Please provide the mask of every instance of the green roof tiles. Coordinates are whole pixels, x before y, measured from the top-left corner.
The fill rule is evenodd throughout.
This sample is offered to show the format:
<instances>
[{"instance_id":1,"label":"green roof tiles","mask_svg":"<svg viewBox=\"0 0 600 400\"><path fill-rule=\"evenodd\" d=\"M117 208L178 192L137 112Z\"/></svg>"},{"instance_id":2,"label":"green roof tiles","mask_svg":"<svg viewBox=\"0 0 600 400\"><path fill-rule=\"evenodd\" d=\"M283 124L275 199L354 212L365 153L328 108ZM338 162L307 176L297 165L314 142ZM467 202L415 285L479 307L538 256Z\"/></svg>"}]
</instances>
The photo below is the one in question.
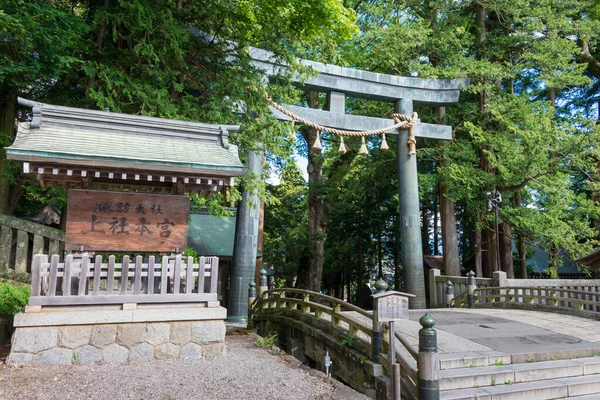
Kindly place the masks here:
<instances>
[{"instance_id":1,"label":"green roof tiles","mask_svg":"<svg viewBox=\"0 0 600 400\"><path fill-rule=\"evenodd\" d=\"M8 158L23 161L43 161L59 163L110 167L115 168L142 168L146 165L156 169L174 170L185 173L196 173L207 172L222 176L237 176L245 174L246 170L238 156L237 147L228 144L228 126L222 126L121 114L56 106L36 103L33 122L19 124L16 138L12 146L6 148ZM36 117L42 122L37 128Z\"/></svg>"}]
</instances>

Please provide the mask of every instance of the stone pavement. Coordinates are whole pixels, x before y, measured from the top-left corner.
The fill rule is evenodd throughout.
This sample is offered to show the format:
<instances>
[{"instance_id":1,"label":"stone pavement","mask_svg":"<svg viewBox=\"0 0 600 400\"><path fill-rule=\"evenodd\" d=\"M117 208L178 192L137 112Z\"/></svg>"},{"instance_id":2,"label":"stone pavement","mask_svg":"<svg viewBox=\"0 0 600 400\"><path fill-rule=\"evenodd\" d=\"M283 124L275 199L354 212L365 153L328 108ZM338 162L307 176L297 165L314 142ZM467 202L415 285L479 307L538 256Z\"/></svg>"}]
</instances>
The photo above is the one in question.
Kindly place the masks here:
<instances>
[{"instance_id":1,"label":"stone pavement","mask_svg":"<svg viewBox=\"0 0 600 400\"><path fill-rule=\"evenodd\" d=\"M488 352L492 351L511 355L514 363L534 359L538 361L559 358L582 357L600 354L600 322L584 318L548 312L517 310L491 309L435 309L431 310L410 310L410 322L397 324L406 335L415 341L415 328L418 332L418 320L425 312L429 312L436 320L435 328L438 332L438 344L440 353Z\"/></svg>"}]
</instances>

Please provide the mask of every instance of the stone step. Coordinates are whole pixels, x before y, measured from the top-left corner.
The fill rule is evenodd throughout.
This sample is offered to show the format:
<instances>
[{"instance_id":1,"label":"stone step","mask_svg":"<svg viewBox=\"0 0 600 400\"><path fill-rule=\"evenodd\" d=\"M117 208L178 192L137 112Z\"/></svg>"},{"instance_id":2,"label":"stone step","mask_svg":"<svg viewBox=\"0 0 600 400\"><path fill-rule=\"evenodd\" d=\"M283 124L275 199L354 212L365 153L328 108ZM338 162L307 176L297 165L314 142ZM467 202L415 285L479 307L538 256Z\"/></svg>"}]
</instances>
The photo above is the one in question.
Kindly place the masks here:
<instances>
[{"instance_id":1,"label":"stone step","mask_svg":"<svg viewBox=\"0 0 600 400\"><path fill-rule=\"evenodd\" d=\"M465 389L444 391L440 392L440 400L541 400L558 399L583 400L600 399L600 374L582 376L512 384Z\"/></svg>"},{"instance_id":2,"label":"stone step","mask_svg":"<svg viewBox=\"0 0 600 400\"><path fill-rule=\"evenodd\" d=\"M463 389L520 383L587 375L600 373L600 357L589 357L580 359L538 362L523 364L513 364L504 366L491 366L476 368L466 368L443 370L439 371L440 383L440 390L446 390Z\"/></svg>"},{"instance_id":3,"label":"stone step","mask_svg":"<svg viewBox=\"0 0 600 400\"><path fill-rule=\"evenodd\" d=\"M511 358L510 354L497 351L483 351L479 352L470 352L439 354L440 366L440 370L480 367L485 366L492 366L494 365L499 366L511 364Z\"/></svg>"}]
</instances>

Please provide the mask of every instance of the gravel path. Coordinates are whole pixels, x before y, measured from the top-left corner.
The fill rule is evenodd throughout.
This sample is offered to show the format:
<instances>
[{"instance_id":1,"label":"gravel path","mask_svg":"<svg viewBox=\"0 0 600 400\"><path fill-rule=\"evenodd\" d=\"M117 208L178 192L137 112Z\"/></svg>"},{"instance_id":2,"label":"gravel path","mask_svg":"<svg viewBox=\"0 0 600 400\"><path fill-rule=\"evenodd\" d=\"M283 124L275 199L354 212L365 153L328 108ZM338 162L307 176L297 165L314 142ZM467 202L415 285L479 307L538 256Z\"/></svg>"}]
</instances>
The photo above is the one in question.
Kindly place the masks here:
<instances>
[{"instance_id":1,"label":"gravel path","mask_svg":"<svg viewBox=\"0 0 600 400\"><path fill-rule=\"evenodd\" d=\"M141 399L201 399L205 400L214 399L222 400L231 399L257 400L270 399L303 400L308 399L323 400L352 399L359 400L368 398L327 377L323 373L305 367L291 356L254 346L255 335L249 334L233 334L226 337L228 352L226 356L216 359L157 361L149 363L101 364L65 366L33 366L21 368L10 368L0 365L0 399Z\"/></svg>"}]
</instances>

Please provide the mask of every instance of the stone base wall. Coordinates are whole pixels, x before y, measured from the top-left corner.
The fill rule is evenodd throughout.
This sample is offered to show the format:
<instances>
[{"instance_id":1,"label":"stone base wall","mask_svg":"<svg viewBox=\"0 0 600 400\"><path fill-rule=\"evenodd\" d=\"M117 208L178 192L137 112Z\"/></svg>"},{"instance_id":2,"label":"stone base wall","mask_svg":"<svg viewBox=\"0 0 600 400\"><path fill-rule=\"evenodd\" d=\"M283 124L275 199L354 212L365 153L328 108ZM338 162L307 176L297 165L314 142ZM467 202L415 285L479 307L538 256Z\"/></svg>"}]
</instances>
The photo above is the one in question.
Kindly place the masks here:
<instances>
[{"instance_id":1,"label":"stone base wall","mask_svg":"<svg viewBox=\"0 0 600 400\"><path fill-rule=\"evenodd\" d=\"M185 358L218 357L226 352L224 341L226 328L223 319L197 320L121 323L49 326L39 326L17 327L13 335L11 352L7 360L8 366L17 366L29 364L47 365L78 364L101 362L110 362L147 361Z\"/></svg>"}]
</instances>

